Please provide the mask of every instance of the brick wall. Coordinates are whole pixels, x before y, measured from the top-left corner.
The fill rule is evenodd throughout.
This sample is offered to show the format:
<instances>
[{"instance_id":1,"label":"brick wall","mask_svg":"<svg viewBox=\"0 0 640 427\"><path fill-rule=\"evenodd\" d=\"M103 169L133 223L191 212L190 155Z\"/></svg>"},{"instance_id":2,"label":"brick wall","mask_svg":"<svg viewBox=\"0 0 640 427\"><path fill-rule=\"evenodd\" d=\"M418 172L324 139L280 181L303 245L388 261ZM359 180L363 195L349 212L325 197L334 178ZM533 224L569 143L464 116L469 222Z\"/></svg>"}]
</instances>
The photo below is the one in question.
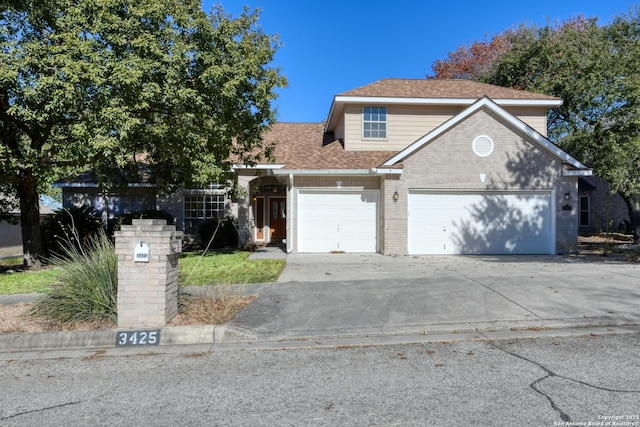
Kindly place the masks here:
<instances>
[{"instance_id":1,"label":"brick wall","mask_svg":"<svg viewBox=\"0 0 640 427\"><path fill-rule=\"evenodd\" d=\"M452 190L536 190L553 191L556 209L556 251L561 253L577 250L577 177L562 177L562 164L554 155L530 142L521 135L512 131L500 118L484 110L480 110L403 161L404 168L402 176L385 178L381 197L385 202L383 220L385 236L383 250L384 254L407 254L407 201L409 189ZM472 148L472 141L479 135L488 135L494 142L494 152L486 157L477 157ZM572 202L571 210L563 210L565 193L570 193ZM399 195L398 202L391 202L392 194L397 191Z\"/></svg>"},{"instance_id":2,"label":"brick wall","mask_svg":"<svg viewBox=\"0 0 640 427\"><path fill-rule=\"evenodd\" d=\"M178 313L178 257L181 250L181 232L177 232L174 226L166 225L166 220L145 219L133 220L133 225L123 225L121 231L115 232L115 248L118 259L118 328L163 327ZM149 246L149 262L136 262L134 258L135 249L141 242Z\"/></svg>"}]
</instances>

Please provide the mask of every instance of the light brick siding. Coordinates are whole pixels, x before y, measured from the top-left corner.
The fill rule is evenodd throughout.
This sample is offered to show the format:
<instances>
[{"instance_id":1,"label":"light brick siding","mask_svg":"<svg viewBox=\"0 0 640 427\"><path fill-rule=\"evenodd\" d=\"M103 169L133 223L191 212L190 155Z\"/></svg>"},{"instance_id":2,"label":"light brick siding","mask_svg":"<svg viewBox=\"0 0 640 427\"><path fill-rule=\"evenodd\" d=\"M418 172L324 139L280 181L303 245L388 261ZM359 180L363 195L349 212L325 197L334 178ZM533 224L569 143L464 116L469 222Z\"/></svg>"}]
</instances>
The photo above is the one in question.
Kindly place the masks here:
<instances>
[{"instance_id":1,"label":"light brick siding","mask_svg":"<svg viewBox=\"0 0 640 427\"><path fill-rule=\"evenodd\" d=\"M166 220L133 220L133 225L123 225L121 231L115 232L115 250L118 260L118 299L117 304L119 328L153 327L164 327L178 312L178 257L181 250L182 233L176 231L175 226L166 225ZM134 256L135 248L142 242L147 244L149 249L149 261L144 263L135 262Z\"/></svg>"},{"instance_id":2,"label":"light brick siding","mask_svg":"<svg viewBox=\"0 0 640 427\"><path fill-rule=\"evenodd\" d=\"M577 247L577 177L562 177L562 164L555 156L527 140L521 135L512 131L496 116L481 109L403 161L404 169L402 176L385 178L381 200L385 200L383 219L385 237L382 252L386 254L407 254L407 202L409 189L458 190L554 190L556 209L556 252L576 251ZM494 142L494 152L487 157L477 157L472 148L472 141L479 135L488 135ZM561 210L565 203L564 196L567 192L571 194L572 210ZM400 194L397 202L389 202L395 190ZM485 177L482 183L481 174Z\"/></svg>"}]
</instances>

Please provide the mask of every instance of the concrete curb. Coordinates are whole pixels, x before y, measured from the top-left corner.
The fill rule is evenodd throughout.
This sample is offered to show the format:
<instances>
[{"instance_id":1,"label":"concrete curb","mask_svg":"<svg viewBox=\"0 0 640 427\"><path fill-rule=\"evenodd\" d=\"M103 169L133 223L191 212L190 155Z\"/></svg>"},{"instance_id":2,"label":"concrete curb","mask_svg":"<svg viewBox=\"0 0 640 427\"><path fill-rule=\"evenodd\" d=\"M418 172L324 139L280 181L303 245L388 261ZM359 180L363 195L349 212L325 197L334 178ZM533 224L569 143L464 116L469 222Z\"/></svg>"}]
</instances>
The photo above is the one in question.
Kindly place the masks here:
<instances>
[{"instance_id":1,"label":"concrete curb","mask_svg":"<svg viewBox=\"0 0 640 427\"><path fill-rule=\"evenodd\" d=\"M116 334L123 330L112 329L108 330L86 331L62 331L35 333L13 333L0 335L0 352L12 353L16 352L33 351L109 348L116 347ZM256 336L242 331L237 328L221 325L204 325L200 326L172 327L160 328L160 339L159 346L190 345L241 342L256 340ZM147 349L151 346L140 346L139 349Z\"/></svg>"},{"instance_id":2,"label":"concrete curb","mask_svg":"<svg viewBox=\"0 0 640 427\"><path fill-rule=\"evenodd\" d=\"M207 325L168 327L160 328L160 343L156 346L146 346L128 347L130 351L146 352L153 349L157 352L161 347L233 344L259 344L295 342L311 342L321 340L349 341L354 345L358 342L386 341L391 338L402 341L410 340L418 342L427 337L435 337L445 335L456 335L460 337L471 334L479 334L487 338L504 336L525 338L539 335L552 336L556 333L563 335L570 331L576 334L583 334L595 329L603 331L611 327L611 333L624 331L636 333L640 331L640 324L633 324L606 319L580 322L556 322L552 324L522 324L508 323L500 325L472 324L426 325L420 328L412 328L400 331L319 331L306 335L274 334L270 336L254 334L230 325ZM116 348L116 334L124 330L116 329L93 331L68 331L56 332L0 334L0 352L4 354L39 351L104 349Z\"/></svg>"}]
</instances>

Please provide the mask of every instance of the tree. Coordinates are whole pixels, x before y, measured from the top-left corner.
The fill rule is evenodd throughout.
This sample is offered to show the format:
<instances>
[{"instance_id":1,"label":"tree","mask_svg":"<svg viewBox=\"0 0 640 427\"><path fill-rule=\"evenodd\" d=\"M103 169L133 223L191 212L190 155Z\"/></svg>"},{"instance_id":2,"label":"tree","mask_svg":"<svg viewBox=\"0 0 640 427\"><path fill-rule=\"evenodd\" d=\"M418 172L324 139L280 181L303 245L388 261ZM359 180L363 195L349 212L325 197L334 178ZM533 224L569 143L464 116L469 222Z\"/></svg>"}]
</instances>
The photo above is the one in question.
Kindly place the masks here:
<instances>
[{"instance_id":1,"label":"tree","mask_svg":"<svg viewBox=\"0 0 640 427\"><path fill-rule=\"evenodd\" d=\"M460 46L453 52L449 52L446 59L438 59L432 64L433 75L427 75L427 78L436 79L467 79L479 81L489 80L495 71L494 68L496 63L502 56L516 47L528 45L536 40L539 29L534 26L527 26L523 24L513 29L508 29L501 33L496 34L488 40L482 41L475 41L467 45ZM565 21L547 25L544 30L554 33L560 33L566 28L582 29L588 21L582 14Z\"/></svg>"},{"instance_id":2,"label":"tree","mask_svg":"<svg viewBox=\"0 0 640 427\"><path fill-rule=\"evenodd\" d=\"M436 60L432 66L432 68L435 74L427 77L434 79L460 79L481 80L489 74L496 59L513 47L512 40L516 33L511 31L504 31L506 32L493 36L489 41L476 41L467 46L459 46L454 52L450 52L445 60Z\"/></svg>"},{"instance_id":3,"label":"tree","mask_svg":"<svg viewBox=\"0 0 640 427\"><path fill-rule=\"evenodd\" d=\"M619 193L627 204L634 234L637 240L640 232L640 78L637 73L637 65L640 61L640 19L636 11L616 18L610 25L598 26L596 19L589 19L579 16L559 24L540 27L523 27L509 36L510 46L483 67L486 72L471 74L473 79L497 85L553 95L563 99L563 105L550 111L548 116L549 138L565 150L593 168L595 173L607 180L613 190Z\"/></svg>"},{"instance_id":4,"label":"tree","mask_svg":"<svg viewBox=\"0 0 640 427\"><path fill-rule=\"evenodd\" d=\"M24 258L26 266L38 266L42 252L39 225L38 195L52 180L91 168L101 186L121 184L136 177L141 163L156 177L161 188L169 190L184 181L204 183L218 179L237 161L252 163L269 154L269 147L261 146L261 135L276 118L271 104L276 95L274 90L287 84L279 69L270 66L279 43L277 37L265 34L257 25L258 12L246 10L237 18L226 15L220 5L205 15L198 0L49 0L42 2L15 0L0 2L0 180L19 201L23 228Z\"/></svg>"}]
</instances>

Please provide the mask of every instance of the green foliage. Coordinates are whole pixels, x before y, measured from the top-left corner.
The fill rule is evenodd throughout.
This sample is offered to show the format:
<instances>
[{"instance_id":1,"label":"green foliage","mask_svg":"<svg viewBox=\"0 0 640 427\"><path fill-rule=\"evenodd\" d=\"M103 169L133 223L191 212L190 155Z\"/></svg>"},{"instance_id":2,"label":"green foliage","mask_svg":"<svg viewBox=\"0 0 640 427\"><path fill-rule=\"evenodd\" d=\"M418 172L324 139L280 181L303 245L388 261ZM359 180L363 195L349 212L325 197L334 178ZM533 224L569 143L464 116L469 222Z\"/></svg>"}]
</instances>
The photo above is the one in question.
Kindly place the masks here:
<instances>
[{"instance_id":1,"label":"green foliage","mask_svg":"<svg viewBox=\"0 0 640 427\"><path fill-rule=\"evenodd\" d=\"M233 247L237 247L238 243L238 233L235 220L231 217L227 217L224 219L213 218L202 222L198 227L198 233L201 240L201 244L212 249L216 248Z\"/></svg>"},{"instance_id":2,"label":"green foliage","mask_svg":"<svg viewBox=\"0 0 640 427\"><path fill-rule=\"evenodd\" d=\"M82 207L64 208L55 212L54 215L47 218L41 223L41 231L45 250L48 255L60 257L68 253L67 247L70 243L78 250L88 247L92 238L98 234L102 229L102 222L100 213L87 206Z\"/></svg>"},{"instance_id":3,"label":"green foliage","mask_svg":"<svg viewBox=\"0 0 640 427\"><path fill-rule=\"evenodd\" d=\"M109 226L108 235L112 236L114 231L119 231L122 225L131 225L133 219L159 219L166 220L167 225L175 225L175 218L169 213L163 210L151 209L120 215L114 221L110 221Z\"/></svg>"},{"instance_id":4,"label":"green foliage","mask_svg":"<svg viewBox=\"0 0 640 427\"><path fill-rule=\"evenodd\" d=\"M275 90L287 84L280 70L269 65L280 43L276 37L263 33L258 24L258 13L246 11L236 18L229 17L219 5L206 15L197 0L143 0L132 2L109 0L55 0L44 2L5 2L0 17L0 181L23 201L23 224L31 235L27 243L31 252L39 252L38 215L24 207L37 204L37 194L56 179L91 169L102 188L110 188L114 177L123 177L115 171L130 171L129 176L137 176L138 160L143 159L162 187L171 188L188 181L204 183L216 181L236 162L252 163L270 154L270 147L262 147L261 134L276 119L271 104L276 96Z\"/></svg>"},{"instance_id":5,"label":"green foliage","mask_svg":"<svg viewBox=\"0 0 640 427\"><path fill-rule=\"evenodd\" d=\"M59 270L58 281L49 287L46 292L34 305L30 311L31 316L43 317L56 322L107 321L117 322L117 258L113 245L103 231L90 239L86 249L79 249L70 243L65 249L64 258L58 258L55 263Z\"/></svg>"}]
</instances>

